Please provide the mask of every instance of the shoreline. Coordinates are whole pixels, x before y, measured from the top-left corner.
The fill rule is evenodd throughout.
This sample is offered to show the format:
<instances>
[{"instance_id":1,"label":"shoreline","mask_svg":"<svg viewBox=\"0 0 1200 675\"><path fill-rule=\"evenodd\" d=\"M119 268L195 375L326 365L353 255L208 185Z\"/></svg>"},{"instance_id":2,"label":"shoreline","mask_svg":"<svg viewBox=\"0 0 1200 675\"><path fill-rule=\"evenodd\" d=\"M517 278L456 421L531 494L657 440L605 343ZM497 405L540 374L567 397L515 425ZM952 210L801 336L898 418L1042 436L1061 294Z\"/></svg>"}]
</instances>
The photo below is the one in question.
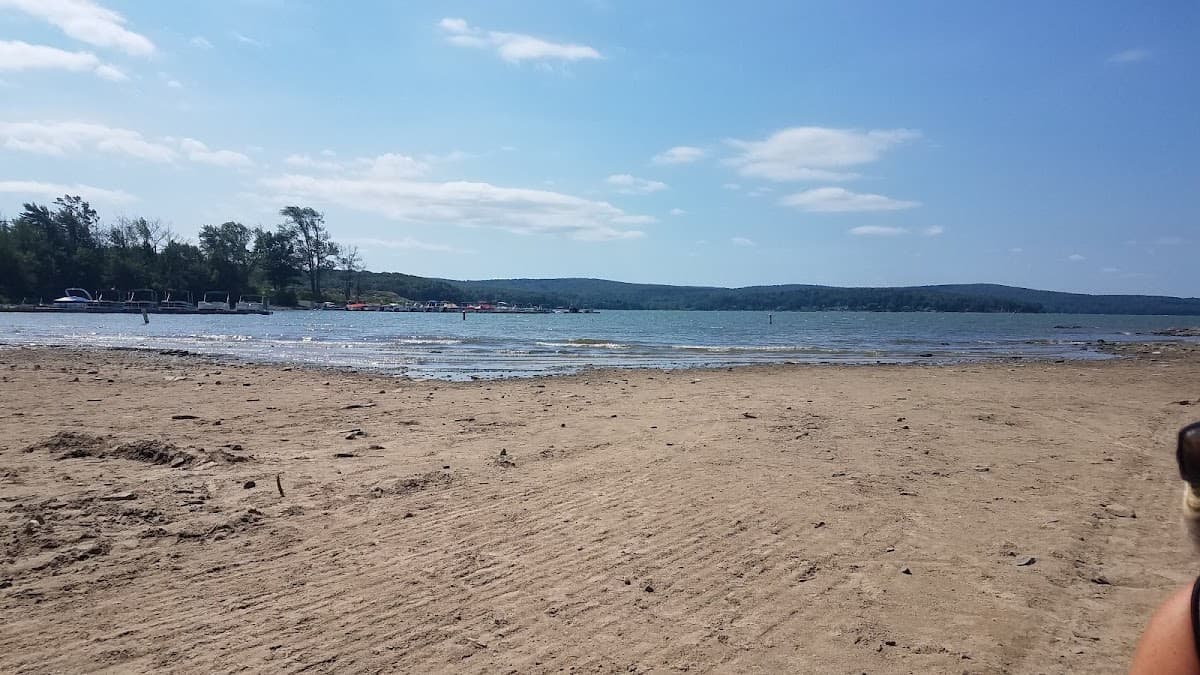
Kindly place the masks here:
<instances>
[{"instance_id":1,"label":"shoreline","mask_svg":"<svg viewBox=\"0 0 1200 675\"><path fill-rule=\"evenodd\" d=\"M1101 363L1109 360L1151 356L1155 350L1164 353L1200 353L1200 342L1181 340L1174 342L1155 341L1120 343L1102 341L1085 345L1093 357L1073 358L1067 355L1021 355L978 357L954 357L938 355L905 359L862 361L805 361L783 360L772 362L671 366L585 366L562 372L520 374L507 376L479 376L469 373L464 378L436 377L414 377L403 371L396 372L386 367L374 368L369 365L320 364L311 362L257 359L242 355L223 353L208 353L185 349L128 346L76 345L66 343L22 344L0 341L0 354L11 351L56 351L129 353L145 355L179 357L224 364L307 370L322 372L371 375L415 382L501 382L515 380L557 379L604 372L649 372L672 373L731 371L796 367L945 367L979 365L1070 363Z\"/></svg>"},{"instance_id":2,"label":"shoreline","mask_svg":"<svg viewBox=\"0 0 1200 675\"><path fill-rule=\"evenodd\" d=\"M468 382L413 380L364 372L232 362L135 350L63 348L0 349L0 626L0 670L120 671L279 669L546 672L570 665L596 669L935 672L1116 671L1124 666L1152 606L1190 575L1195 563L1178 520L1172 436L1200 410L1200 351L1194 348L1095 361L975 363L934 367L759 365L711 370L606 369L561 376Z\"/></svg>"}]
</instances>

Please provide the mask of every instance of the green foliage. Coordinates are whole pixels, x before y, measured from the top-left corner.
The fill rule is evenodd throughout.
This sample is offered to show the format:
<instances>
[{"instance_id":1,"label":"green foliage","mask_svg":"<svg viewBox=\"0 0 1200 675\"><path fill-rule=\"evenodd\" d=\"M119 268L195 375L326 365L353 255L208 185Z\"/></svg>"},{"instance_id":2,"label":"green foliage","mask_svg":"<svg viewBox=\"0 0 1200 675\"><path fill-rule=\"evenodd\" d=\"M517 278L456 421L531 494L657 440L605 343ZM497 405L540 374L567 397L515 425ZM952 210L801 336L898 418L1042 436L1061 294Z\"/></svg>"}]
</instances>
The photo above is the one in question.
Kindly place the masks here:
<instances>
[{"instance_id":1,"label":"green foliage","mask_svg":"<svg viewBox=\"0 0 1200 675\"><path fill-rule=\"evenodd\" d=\"M331 240L329 232L324 226L324 215L308 207L288 206L280 210L280 215L287 219L283 226L295 233L299 267L309 277L311 300L318 301L322 299L321 286L321 274L334 269L334 259L339 251L338 245Z\"/></svg>"},{"instance_id":2,"label":"green foliage","mask_svg":"<svg viewBox=\"0 0 1200 675\"><path fill-rule=\"evenodd\" d=\"M250 230L236 221L201 228L199 246L179 240L156 221L122 218L105 227L88 203L75 195L56 199L52 207L30 203L11 221L0 220L0 300L15 302L49 301L62 295L67 287L80 287L96 293L99 289L114 289L106 298L123 299L115 289L155 288L161 292L172 290L178 300L187 292L198 298L207 290L224 290L234 295L262 292L265 285L276 304L295 304L295 293L288 287L300 277L298 231L282 226L276 231Z\"/></svg>"},{"instance_id":3,"label":"green foliage","mask_svg":"<svg viewBox=\"0 0 1200 675\"><path fill-rule=\"evenodd\" d=\"M281 225L275 233L258 228L254 229L254 238L253 261L277 297L299 276L301 259L296 244L296 230Z\"/></svg>"}]
</instances>

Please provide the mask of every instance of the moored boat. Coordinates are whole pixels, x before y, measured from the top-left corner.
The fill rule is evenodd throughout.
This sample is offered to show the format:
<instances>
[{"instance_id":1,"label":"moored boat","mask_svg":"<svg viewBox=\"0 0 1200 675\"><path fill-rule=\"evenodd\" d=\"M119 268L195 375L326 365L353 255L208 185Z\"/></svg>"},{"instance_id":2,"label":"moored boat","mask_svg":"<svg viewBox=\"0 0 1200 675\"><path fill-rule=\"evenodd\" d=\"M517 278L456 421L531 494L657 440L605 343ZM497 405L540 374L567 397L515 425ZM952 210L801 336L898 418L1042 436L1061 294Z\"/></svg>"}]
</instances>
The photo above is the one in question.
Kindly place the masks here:
<instances>
[{"instance_id":1,"label":"moored boat","mask_svg":"<svg viewBox=\"0 0 1200 675\"><path fill-rule=\"evenodd\" d=\"M197 304L196 309L203 312L227 311L230 309L229 302L229 293L222 291L207 291L202 298Z\"/></svg>"}]
</instances>

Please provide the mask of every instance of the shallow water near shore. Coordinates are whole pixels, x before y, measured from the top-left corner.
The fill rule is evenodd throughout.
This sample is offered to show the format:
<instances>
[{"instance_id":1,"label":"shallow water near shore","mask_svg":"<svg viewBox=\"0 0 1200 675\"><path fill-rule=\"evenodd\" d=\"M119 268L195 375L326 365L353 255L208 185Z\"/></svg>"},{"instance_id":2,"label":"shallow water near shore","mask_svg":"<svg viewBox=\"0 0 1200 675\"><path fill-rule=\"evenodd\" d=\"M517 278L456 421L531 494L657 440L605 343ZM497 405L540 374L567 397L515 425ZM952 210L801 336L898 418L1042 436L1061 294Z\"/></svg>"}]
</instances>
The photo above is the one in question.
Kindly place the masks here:
<instances>
[{"instance_id":1,"label":"shallow water near shore","mask_svg":"<svg viewBox=\"0 0 1200 675\"><path fill-rule=\"evenodd\" d=\"M1200 324L1200 317L1021 314L811 312L807 313L643 311L607 311L591 314L471 315L450 314L281 311L269 316L153 316L145 326L140 315L0 314L0 343L10 345L58 345L185 350L252 361L363 369L424 379L499 378L572 373L590 367L698 368L771 363L933 363L1020 358L1053 359L1100 359L1109 357L1094 348L1095 343L1143 340L1153 331Z\"/></svg>"}]
</instances>

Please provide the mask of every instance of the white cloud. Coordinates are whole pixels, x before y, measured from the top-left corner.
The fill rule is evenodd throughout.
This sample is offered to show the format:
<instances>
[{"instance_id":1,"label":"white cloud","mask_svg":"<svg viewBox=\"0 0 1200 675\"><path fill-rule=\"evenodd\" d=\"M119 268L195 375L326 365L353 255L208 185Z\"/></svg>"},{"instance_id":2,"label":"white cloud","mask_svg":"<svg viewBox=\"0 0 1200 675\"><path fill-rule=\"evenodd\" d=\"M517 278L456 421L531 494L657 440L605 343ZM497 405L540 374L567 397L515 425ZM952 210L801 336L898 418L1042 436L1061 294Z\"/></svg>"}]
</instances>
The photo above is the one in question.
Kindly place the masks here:
<instances>
[{"instance_id":1,"label":"white cloud","mask_svg":"<svg viewBox=\"0 0 1200 675\"><path fill-rule=\"evenodd\" d=\"M888 226L860 226L851 229L847 232L855 236L896 236L910 234L908 228Z\"/></svg>"},{"instance_id":2,"label":"white cloud","mask_svg":"<svg viewBox=\"0 0 1200 675\"><path fill-rule=\"evenodd\" d=\"M307 155L299 154L293 154L288 156L284 159L284 163L290 166L327 171L332 171L341 170L343 167L342 163L336 161L316 159ZM334 156L332 155L323 155L324 156Z\"/></svg>"},{"instance_id":3,"label":"white cloud","mask_svg":"<svg viewBox=\"0 0 1200 675\"><path fill-rule=\"evenodd\" d=\"M245 168L253 165L252 160L244 154L228 150L211 150L202 142L189 138L183 138L180 142L180 148L187 158L195 162L230 168Z\"/></svg>"},{"instance_id":4,"label":"white cloud","mask_svg":"<svg viewBox=\"0 0 1200 675\"><path fill-rule=\"evenodd\" d=\"M448 245L421 241L409 236L398 239L358 238L345 239L344 243L371 248L380 248L404 250L415 250L433 252L464 252L459 249Z\"/></svg>"},{"instance_id":5,"label":"white cloud","mask_svg":"<svg viewBox=\"0 0 1200 675\"><path fill-rule=\"evenodd\" d=\"M98 76L109 81L118 82L128 81L129 77L121 70L111 65L105 64L96 68L94 72Z\"/></svg>"},{"instance_id":6,"label":"white cloud","mask_svg":"<svg viewBox=\"0 0 1200 675\"><path fill-rule=\"evenodd\" d=\"M655 164L662 165L667 165L688 163L696 161L702 158L707 152L703 149L698 147L688 146L675 146L653 157L651 161Z\"/></svg>"},{"instance_id":7,"label":"white cloud","mask_svg":"<svg viewBox=\"0 0 1200 675\"><path fill-rule=\"evenodd\" d=\"M365 166L363 172L368 177L379 179L412 178L420 176L428 172L429 164L405 155L393 153L387 153L371 158L365 158L357 161Z\"/></svg>"},{"instance_id":8,"label":"white cloud","mask_svg":"<svg viewBox=\"0 0 1200 675\"><path fill-rule=\"evenodd\" d=\"M739 153L723 162L736 168L742 175L780 181L837 181L857 178L858 174L843 169L877 161L884 152L901 143L919 137L919 132L907 129L875 130L867 131L818 127L794 127L779 131L762 140L756 141L731 140L727 141Z\"/></svg>"},{"instance_id":9,"label":"white cloud","mask_svg":"<svg viewBox=\"0 0 1200 675\"><path fill-rule=\"evenodd\" d=\"M71 185L43 182L26 181L0 181L0 193L8 193L35 196L43 198L53 198L60 197L66 194L78 195L90 201L101 201L113 204L124 204L137 201L137 197L121 190L111 190L80 184Z\"/></svg>"},{"instance_id":10,"label":"white cloud","mask_svg":"<svg viewBox=\"0 0 1200 675\"><path fill-rule=\"evenodd\" d=\"M182 157L194 162L226 167L246 167L254 164L245 154L227 150L213 150L203 143L192 138L149 140L137 131L84 122L64 121L5 122L0 120L0 146L6 149L62 157L87 151L121 155L156 163L174 163Z\"/></svg>"},{"instance_id":11,"label":"white cloud","mask_svg":"<svg viewBox=\"0 0 1200 675\"><path fill-rule=\"evenodd\" d=\"M263 42L236 31L231 31L230 34L238 43L257 47L261 47L265 46Z\"/></svg>"},{"instance_id":12,"label":"white cloud","mask_svg":"<svg viewBox=\"0 0 1200 675\"><path fill-rule=\"evenodd\" d=\"M493 228L524 235L538 234L563 236L590 241L643 238L644 232L624 228L632 222L649 222L646 217L629 214L606 202L589 200L547 190L501 187L487 183L462 181L436 182L367 175L323 176L289 174L263 179L262 184L275 192L277 201L293 203L298 200L338 205L355 210L378 214L395 220L430 225L450 225Z\"/></svg>"},{"instance_id":13,"label":"white cloud","mask_svg":"<svg viewBox=\"0 0 1200 675\"><path fill-rule=\"evenodd\" d=\"M422 159L396 153L386 153L371 157L361 157L346 161L339 161L332 159L337 154L331 150L324 150L319 154L326 159L317 158L304 154L293 154L286 157L283 163L294 167L324 171L344 171L353 172L355 176L381 179L394 178L414 178L427 174L431 169L431 162L450 162L471 156L458 150L444 155L427 155Z\"/></svg>"},{"instance_id":14,"label":"white cloud","mask_svg":"<svg viewBox=\"0 0 1200 675\"><path fill-rule=\"evenodd\" d=\"M1152 241L1152 244L1156 246L1166 246L1166 247L1182 245L1184 242L1183 238L1176 236L1165 236L1159 237Z\"/></svg>"},{"instance_id":15,"label":"white cloud","mask_svg":"<svg viewBox=\"0 0 1200 675\"><path fill-rule=\"evenodd\" d=\"M0 41L0 71L51 70L63 70L75 72L92 72L101 78L113 81L122 81L128 79L123 72L113 66L104 63L91 52L73 52L42 45L35 45L19 41Z\"/></svg>"},{"instance_id":16,"label":"white cloud","mask_svg":"<svg viewBox=\"0 0 1200 675\"><path fill-rule=\"evenodd\" d=\"M757 245L753 240L743 237L734 237L730 240L733 245L743 247L752 247Z\"/></svg>"},{"instance_id":17,"label":"white cloud","mask_svg":"<svg viewBox=\"0 0 1200 675\"><path fill-rule=\"evenodd\" d=\"M1125 49L1110 56L1105 60L1109 63L1120 64L1125 64L1141 62L1149 59L1152 55L1149 50L1142 48Z\"/></svg>"},{"instance_id":18,"label":"white cloud","mask_svg":"<svg viewBox=\"0 0 1200 675\"><path fill-rule=\"evenodd\" d=\"M615 174L610 176L605 180L608 184L619 187L618 192L625 194L647 194L664 190L670 187L663 182L639 178L633 176L629 174Z\"/></svg>"},{"instance_id":19,"label":"white cloud","mask_svg":"<svg viewBox=\"0 0 1200 675\"><path fill-rule=\"evenodd\" d=\"M599 52L590 46L570 43L555 43L525 34L491 31L470 26L468 22L460 18L444 18L436 24L444 33L448 42L461 47L494 49L502 59L511 63L520 63L524 61L564 61L571 62L586 59L598 59L602 58Z\"/></svg>"},{"instance_id":20,"label":"white cloud","mask_svg":"<svg viewBox=\"0 0 1200 675\"><path fill-rule=\"evenodd\" d=\"M213 45L206 37L197 35L193 37L189 41L191 45L204 49L212 49Z\"/></svg>"},{"instance_id":21,"label":"white cloud","mask_svg":"<svg viewBox=\"0 0 1200 675\"><path fill-rule=\"evenodd\" d=\"M746 194L750 197L755 198L763 196L768 194L774 191L770 188L761 186L750 190Z\"/></svg>"},{"instance_id":22,"label":"white cloud","mask_svg":"<svg viewBox=\"0 0 1200 675\"><path fill-rule=\"evenodd\" d=\"M780 204L799 208L812 212L856 212L902 210L919 206L919 202L893 199L882 195L875 194L855 193L840 187L823 187L808 190L786 196L780 200Z\"/></svg>"},{"instance_id":23,"label":"white cloud","mask_svg":"<svg viewBox=\"0 0 1200 675\"><path fill-rule=\"evenodd\" d=\"M945 233L945 228L941 226L930 226L923 229L922 232L925 236L934 237L939 236Z\"/></svg>"},{"instance_id":24,"label":"white cloud","mask_svg":"<svg viewBox=\"0 0 1200 675\"><path fill-rule=\"evenodd\" d=\"M680 216L684 215L688 212L681 208L672 208L669 213L673 216Z\"/></svg>"},{"instance_id":25,"label":"white cloud","mask_svg":"<svg viewBox=\"0 0 1200 675\"><path fill-rule=\"evenodd\" d=\"M1107 274L1114 274L1120 272L1120 269L1115 267L1104 267L1101 271Z\"/></svg>"},{"instance_id":26,"label":"white cloud","mask_svg":"<svg viewBox=\"0 0 1200 675\"><path fill-rule=\"evenodd\" d=\"M126 20L122 15L88 0L0 0L0 9L14 9L52 24L70 37L98 47L113 48L134 56L149 56L155 52L155 46L149 39L124 27Z\"/></svg>"},{"instance_id":27,"label":"white cloud","mask_svg":"<svg viewBox=\"0 0 1200 675\"><path fill-rule=\"evenodd\" d=\"M737 183L725 183L721 186L723 189L737 191L742 189L741 185Z\"/></svg>"},{"instance_id":28,"label":"white cloud","mask_svg":"<svg viewBox=\"0 0 1200 675\"><path fill-rule=\"evenodd\" d=\"M88 149L106 153L121 154L149 161L160 162L172 162L178 154L165 144L148 141L140 133L130 130L83 122L21 122L13 123L0 121L0 143L7 149L57 156L62 156Z\"/></svg>"},{"instance_id":29,"label":"white cloud","mask_svg":"<svg viewBox=\"0 0 1200 675\"><path fill-rule=\"evenodd\" d=\"M1075 253L1077 254L1072 254L1066 259L1071 262L1081 262L1086 260L1086 257L1082 255Z\"/></svg>"},{"instance_id":30,"label":"white cloud","mask_svg":"<svg viewBox=\"0 0 1200 675\"><path fill-rule=\"evenodd\" d=\"M1018 255L1024 252L1022 248L1016 247L1009 249L1009 253L1014 255Z\"/></svg>"}]
</instances>

